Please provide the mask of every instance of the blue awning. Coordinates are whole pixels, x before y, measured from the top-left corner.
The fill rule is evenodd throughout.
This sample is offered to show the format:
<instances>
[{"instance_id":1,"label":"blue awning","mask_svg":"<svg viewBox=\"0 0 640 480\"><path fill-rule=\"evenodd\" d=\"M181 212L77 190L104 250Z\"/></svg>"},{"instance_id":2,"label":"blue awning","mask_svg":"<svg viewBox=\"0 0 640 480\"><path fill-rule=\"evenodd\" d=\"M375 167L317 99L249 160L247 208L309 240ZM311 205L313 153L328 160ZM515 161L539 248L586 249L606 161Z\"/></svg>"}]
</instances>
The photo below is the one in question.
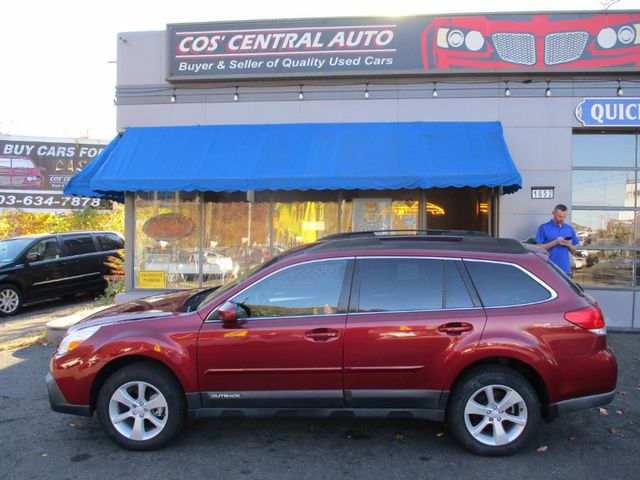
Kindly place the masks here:
<instances>
[{"instance_id":1,"label":"blue awning","mask_svg":"<svg viewBox=\"0 0 640 480\"><path fill-rule=\"evenodd\" d=\"M132 127L114 139L92 163L72 178L64 190L65 194L122 199L123 192L142 191L214 191L399 189L449 187L502 187L505 194L521 189L522 179L509 154L500 122L412 122L408 123L349 123Z\"/></svg>"}]
</instances>

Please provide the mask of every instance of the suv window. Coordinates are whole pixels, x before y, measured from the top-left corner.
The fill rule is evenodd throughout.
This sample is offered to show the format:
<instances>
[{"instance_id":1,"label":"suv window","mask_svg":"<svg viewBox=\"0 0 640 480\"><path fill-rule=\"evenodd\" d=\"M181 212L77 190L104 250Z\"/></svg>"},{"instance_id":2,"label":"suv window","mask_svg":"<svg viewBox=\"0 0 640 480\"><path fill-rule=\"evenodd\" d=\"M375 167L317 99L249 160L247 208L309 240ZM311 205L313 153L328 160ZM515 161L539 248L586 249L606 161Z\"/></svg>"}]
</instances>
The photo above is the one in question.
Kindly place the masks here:
<instances>
[{"instance_id":1,"label":"suv window","mask_svg":"<svg viewBox=\"0 0 640 480\"><path fill-rule=\"evenodd\" d=\"M63 242L65 246L67 251L68 256L89 253L95 252L93 241L91 235L74 235L72 236L67 236L63 237Z\"/></svg>"},{"instance_id":2,"label":"suv window","mask_svg":"<svg viewBox=\"0 0 640 480\"><path fill-rule=\"evenodd\" d=\"M60 251L57 239L53 238L50 238L39 241L32 246L29 250L27 254L36 253L40 256L40 260L47 260L56 259L60 257Z\"/></svg>"},{"instance_id":3,"label":"suv window","mask_svg":"<svg viewBox=\"0 0 640 480\"><path fill-rule=\"evenodd\" d=\"M446 308L458 308L473 307L473 303L458 269L456 261L414 258L359 258L357 265L358 278L360 283L358 307L358 312L403 311L436 310Z\"/></svg>"},{"instance_id":4,"label":"suv window","mask_svg":"<svg viewBox=\"0 0 640 480\"><path fill-rule=\"evenodd\" d=\"M330 260L324 261L311 262L286 268L269 276L236 295L232 300L248 307L251 317L263 317L317 315L337 313L339 299L346 271L347 260Z\"/></svg>"},{"instance_id":5,"label":"suv window","mask_svg":"<svg viewBox=\"0 0 640 480\"><path fill-rule=\"evenodd\" d=\"M514 265L482 261L464 261L467 268L484 306L487 307L520 305L540 302L551 298L552 293L532 277Z\"/></svg>"},{"instance_id":6,"label":"suv window","mask_svg":"<svg viewBox=\"0 0 640 480\"><path fill-rule=\"evenodd\" d=\"M105 251L122 249L124 246L122 239L118 235L109 233L105 233L103 234L96 234L97 239L100 247L100 250Z\"/></svg>"},{"instance_id":7,"label":"suv window","mask_svg":"<svg viewBox=\"0 0 640 480\"><path fill-rule=\"evenodd\" d=\"M471 308L475 306L460 272L460 268L463 268L461 261L445 261L445 307L449 309L462 308Z\"/></svg>"}]
</instances>

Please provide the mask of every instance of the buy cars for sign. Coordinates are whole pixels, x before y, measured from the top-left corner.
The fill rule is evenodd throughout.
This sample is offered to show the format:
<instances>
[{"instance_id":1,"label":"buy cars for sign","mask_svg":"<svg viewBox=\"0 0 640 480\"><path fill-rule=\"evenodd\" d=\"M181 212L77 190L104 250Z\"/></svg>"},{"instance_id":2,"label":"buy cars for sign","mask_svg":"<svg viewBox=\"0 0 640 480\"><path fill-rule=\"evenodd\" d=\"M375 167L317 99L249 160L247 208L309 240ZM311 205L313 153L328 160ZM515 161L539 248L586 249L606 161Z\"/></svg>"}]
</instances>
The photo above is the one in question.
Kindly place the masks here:
<instances>
[{"instance_id":1,"label":"buy cars for sign","mask_svg":"<svg viewBox=\"0 0 640 480\"><path fill-rule=\"evenodd\" d=\"M96 413L108 437L127 449L146 450L164 447L190 418L236 415L277 415L373 417L410 417L447 422L455 438L467 449L482 455L508 455L525 447L535 436L542 418L552 419L560 413L607 404L615 395L617 371L615 356L607 346L603 316L595 302L543 256L528 250L514 240L453 234L398 236L357 233L334 236L284 253L222 287L169 293L139 300L94 314L70 329L53 355L47 383L51 407L58 412L86 415Z\"/></svg>"}]
</instances>

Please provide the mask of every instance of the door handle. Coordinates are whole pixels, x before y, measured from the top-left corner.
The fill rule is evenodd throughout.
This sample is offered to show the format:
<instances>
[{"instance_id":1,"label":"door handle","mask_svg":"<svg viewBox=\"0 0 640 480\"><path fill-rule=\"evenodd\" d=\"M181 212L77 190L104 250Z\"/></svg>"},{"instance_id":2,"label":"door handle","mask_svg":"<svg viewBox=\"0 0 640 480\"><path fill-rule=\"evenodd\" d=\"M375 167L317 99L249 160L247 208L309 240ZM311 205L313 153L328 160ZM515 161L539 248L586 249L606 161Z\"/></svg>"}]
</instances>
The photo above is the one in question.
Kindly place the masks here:
<instances>
[{"instance_id":1,"label":"door handle","mask_svg":"<svg viewBox=\"0 0 640 480\"><path fill-rule=\"evenodd\" d=\"M438 331L445 334L450 335L460 335L464 333L469 332L473 330L473 325L469 323L465 322L452 322L450 323L444 324L438 327Z\"/></svg>"},{"instance_id":2,"label":"door handle","mask_svg":"<svg viewBox=\"0 0 640 480\"><path fill-rule=\"evenodd\" d=\"M305 339L316 342L325 342L337 339L340 333L336 330L324 328L319 328L313 330L307 331L304 335Z\"/></svg>"}]
</instances>

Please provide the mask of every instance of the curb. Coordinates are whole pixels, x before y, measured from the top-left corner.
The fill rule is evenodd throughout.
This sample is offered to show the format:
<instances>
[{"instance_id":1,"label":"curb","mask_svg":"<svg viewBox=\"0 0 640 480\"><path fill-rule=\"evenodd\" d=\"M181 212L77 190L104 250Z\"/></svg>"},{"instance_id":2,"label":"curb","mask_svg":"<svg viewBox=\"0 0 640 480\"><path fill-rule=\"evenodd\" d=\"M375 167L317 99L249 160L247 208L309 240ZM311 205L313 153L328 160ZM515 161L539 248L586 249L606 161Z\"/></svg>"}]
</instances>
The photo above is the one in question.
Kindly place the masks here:
<instances>
[{"instance_id":1,"label":"curb","mask_svg":"<svg viewBox=\"0 0 640 480\"><path fill-rule=\"evenodd\" d=\"M75 313L66 317L58 318L50 321L45 324L46 332L46 341L51 344L57 346L62 339L68 329L90 315L99 311L110 307L112 305L106 305L85 310Z\"/></svg>"}]
</instances>

